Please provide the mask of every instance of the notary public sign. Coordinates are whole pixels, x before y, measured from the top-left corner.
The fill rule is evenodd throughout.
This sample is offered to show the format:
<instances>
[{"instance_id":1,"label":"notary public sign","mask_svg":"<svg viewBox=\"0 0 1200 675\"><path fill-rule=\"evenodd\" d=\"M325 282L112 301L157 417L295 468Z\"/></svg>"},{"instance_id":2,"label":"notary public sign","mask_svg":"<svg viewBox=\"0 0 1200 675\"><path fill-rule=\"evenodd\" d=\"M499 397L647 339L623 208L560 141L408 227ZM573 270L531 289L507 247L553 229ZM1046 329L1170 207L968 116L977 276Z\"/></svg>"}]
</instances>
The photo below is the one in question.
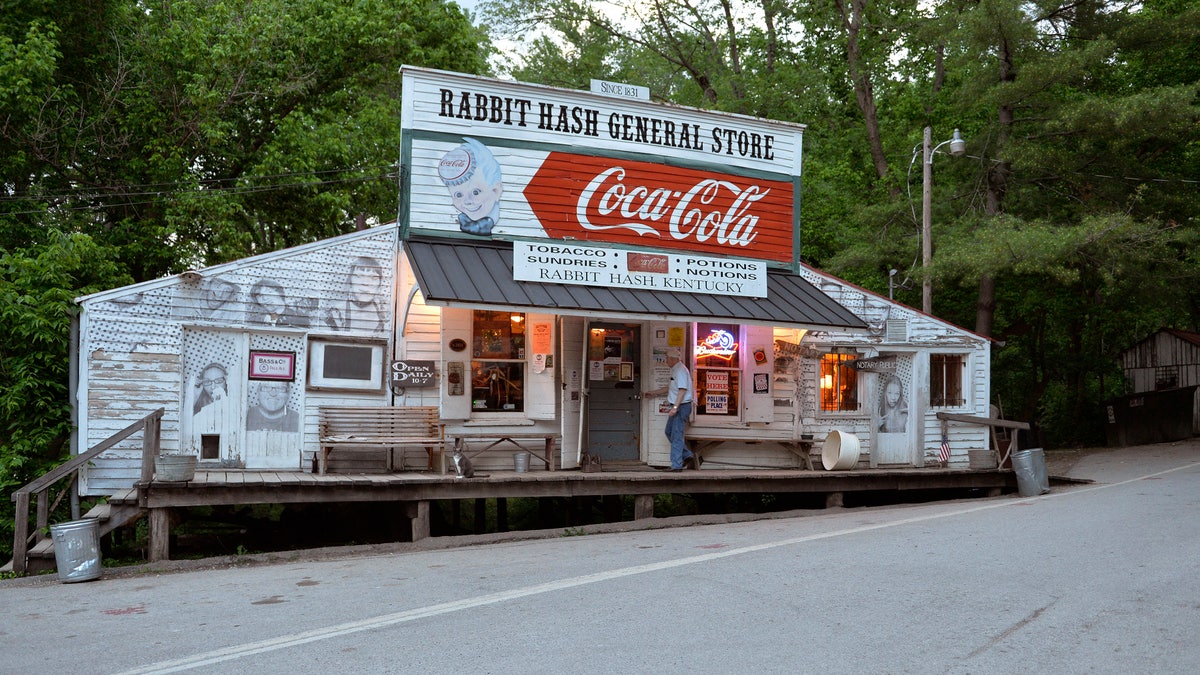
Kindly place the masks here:
<instances>
[{"instance_id":1,"label":"notary public sign","mask_svg":"<svg viewBox=\"0 0 1200 675\"><path fill-rule=\"evenodd\" d=\"M888 373L888 374L897 372L897 360L895 354L889 354L875 357L855 359L848 362L847 365L857 371L863 372Z\"/></svg>"},{"instance_id":2,"label":"notary public sign","mask_svg":"<svg viewBox=\"0 0 1200 675\"><path fill-rule=\"evenodd\" d=\"M591 92L562 89L407 67L403 69L402 145L403 173L401 219L410 232L508 239L548 239L567 243L582 242L763 260L771 264L793 265L798 245L798 194L803 126Z\"/></svg>"},{"instance_id":3,"label":"notary public sign","mask_svg":"<svg viewBox=\"0 0 1200 675\"><path fill-rule=\"evenodd\" d=\"M516 241L514 245L513 274L515 280L660 291L700 293L765 298L767 294L767 267L763 261L716 258L687 254L663 254L549 241L543 242Z\"/></svg>"}]
</instances>

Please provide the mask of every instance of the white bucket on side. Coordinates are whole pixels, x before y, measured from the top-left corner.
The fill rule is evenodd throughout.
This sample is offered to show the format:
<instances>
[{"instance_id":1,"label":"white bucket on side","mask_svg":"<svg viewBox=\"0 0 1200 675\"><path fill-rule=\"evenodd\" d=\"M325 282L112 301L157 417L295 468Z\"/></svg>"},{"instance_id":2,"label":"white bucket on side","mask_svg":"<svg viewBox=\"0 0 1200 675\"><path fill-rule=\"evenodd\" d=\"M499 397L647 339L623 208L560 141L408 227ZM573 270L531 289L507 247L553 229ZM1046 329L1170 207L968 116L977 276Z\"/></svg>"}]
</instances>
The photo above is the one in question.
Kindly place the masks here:
<instances>
[{"instance_id":1,"label":"white bucket on side","mask_svg":"<svg viewBox=\"0 0 1200 675\"><path fill-rule=\"evenodd\" d=\"M857 464L859 459L859 440L855 434L834 430L829 432L822 446L822 462L826 470L846 470L854 468Z\"/></svg>"}]
</instances>

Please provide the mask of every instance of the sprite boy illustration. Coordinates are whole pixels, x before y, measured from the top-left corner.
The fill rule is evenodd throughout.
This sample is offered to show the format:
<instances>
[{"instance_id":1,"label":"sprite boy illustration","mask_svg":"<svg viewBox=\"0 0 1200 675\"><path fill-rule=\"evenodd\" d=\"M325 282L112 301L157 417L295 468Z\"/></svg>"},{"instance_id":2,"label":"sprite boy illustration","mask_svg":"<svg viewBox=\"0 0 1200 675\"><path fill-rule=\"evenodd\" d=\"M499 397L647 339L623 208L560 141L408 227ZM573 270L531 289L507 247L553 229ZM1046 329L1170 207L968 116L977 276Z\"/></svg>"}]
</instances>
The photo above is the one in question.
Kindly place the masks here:
<instances>
[{"instance_id":1,"label":"sprite boy illustration","mask_svg":"<svg viewBox=\"0 0 1200 675\"><path fill-rule=\"evenodd\" d=\"M474 138L464 138L463 144L445 154L439 164L439 176L449 190L453 206L459 211L458 220L461 231L475 235L488 236L499 219L499 200L503 190L501 167L488 148Z\"/></svg>"}]
</instances>

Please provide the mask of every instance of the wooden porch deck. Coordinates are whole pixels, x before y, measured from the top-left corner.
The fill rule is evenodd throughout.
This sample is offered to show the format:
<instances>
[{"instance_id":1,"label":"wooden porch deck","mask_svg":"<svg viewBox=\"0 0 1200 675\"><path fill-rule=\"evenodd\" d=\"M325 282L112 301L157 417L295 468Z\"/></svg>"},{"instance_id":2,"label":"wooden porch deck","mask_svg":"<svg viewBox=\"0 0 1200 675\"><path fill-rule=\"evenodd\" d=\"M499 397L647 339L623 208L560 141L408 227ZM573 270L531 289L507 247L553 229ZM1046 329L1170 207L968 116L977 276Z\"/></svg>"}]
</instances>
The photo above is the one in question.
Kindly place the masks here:
<instances>
[{"instance_id":1,"label":"wooden porch deck","mask_svg":"<svg viewBox=\"0 0 1200 675\"><path fill-rule=\"evenodd\" d=\"M225 470L197 470L193 480L186 482L142 481L135 485L135 493L129 497L150 514L150 560L169 559L170 510L185 507L229 505L367 502L405 502L413 542L429 536L429 504L439 500L606 496L634 496L634 520L653 517L653 499L656 494L771 493L823 493L827 506L840 506L846 492L982 489L992 496L1016 488L1015 474L1009 470L970 470L931 468L858 469L845 471L814 471L794 469L760 470L692 470L680 472L657 471L646 467L626 467L595 472L575 470L521 472L493 471L467 479L430 472L404 472L381 474L319 474L297 471Z\"/></svg>"}]
</instances>

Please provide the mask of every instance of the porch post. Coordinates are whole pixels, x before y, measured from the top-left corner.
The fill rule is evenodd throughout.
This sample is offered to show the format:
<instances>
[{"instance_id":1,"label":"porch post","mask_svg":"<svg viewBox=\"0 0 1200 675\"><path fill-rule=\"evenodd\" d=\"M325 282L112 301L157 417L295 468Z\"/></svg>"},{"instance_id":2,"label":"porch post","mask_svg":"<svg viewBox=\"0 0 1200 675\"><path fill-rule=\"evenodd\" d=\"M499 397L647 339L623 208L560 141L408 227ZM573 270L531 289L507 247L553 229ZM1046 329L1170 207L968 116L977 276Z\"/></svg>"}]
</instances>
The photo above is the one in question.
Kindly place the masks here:
<instances>
[{"instance_id":1,"label":"porch post","mask_svg":"<svg viewBox=\"0 0 1200 675\"><path fill-rule=\"evenodd\" d=\"M149 549L148 556L150 562L169 560L169 538L171 509L159 507L149 509Z\"/></svg>"},{"instance_id":2,"label":"porch post","mask_svg":"<svg viewBox=\"0 0 1200 675\"><path fill-rule=\"evenodd\" d=\"M640 520L654 517L654 495L650 494L648 495L635 495L634 500L634 520Z\"/></svg>"},{"instance_id":3,"label":"porch post","mask_svg":"<svg viewBox=\"0 0 1200 675\"><path fill-rule=\"evenodd\" d=\"M414 502L407 502L405 507L406 515L410 520L411 540L417 542L430 536L430 504L428 500L423 500Z\"/></svg>"}]
</instances>

